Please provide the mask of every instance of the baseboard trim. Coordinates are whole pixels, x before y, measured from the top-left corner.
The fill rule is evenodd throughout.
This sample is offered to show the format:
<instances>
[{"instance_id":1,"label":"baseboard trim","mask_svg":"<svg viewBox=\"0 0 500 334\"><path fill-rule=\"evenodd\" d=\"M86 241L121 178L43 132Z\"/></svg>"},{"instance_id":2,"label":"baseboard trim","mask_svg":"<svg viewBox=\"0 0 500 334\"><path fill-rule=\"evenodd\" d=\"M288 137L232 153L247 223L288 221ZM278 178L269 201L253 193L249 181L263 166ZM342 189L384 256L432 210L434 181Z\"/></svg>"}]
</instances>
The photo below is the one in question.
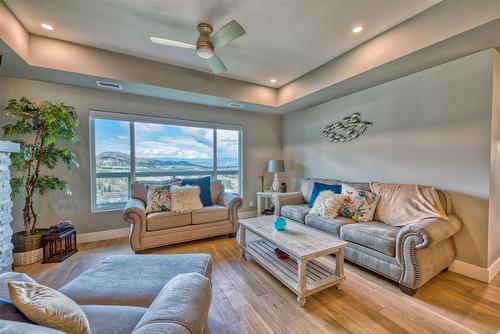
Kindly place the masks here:
<instances>
[{"instance_id":1,"label":"baseboard trim","mask_svg":"<svg viewBox=\"0 0 500 334\"><path fill-rule=\"evenodd\" d=\"M457 260L454 261L449 268L449 270L480 281L486 283L490 283L500 270L500 257L492 265L487 268L481 267L465 262Z\"/></svg>"},{"instance_id":2,"label":"baseboard trim","mask_svg":"<svg viewBox=\"0 0 500 334\"><path fill-rule=\"evenodd\" d=\"M105 240L114 239L124 237L128 237L130 233L130 226L125 228L115 229L95 232L83 233L77 235L77 242L78 244L91 242Z\"/></svg>"},{"instance_id":3,"label":"baseboard trim","mask_svg":"<svg viewBox=\"0 0 500 334\"><path fill-rule=\"evenodd\" d=\"M105 240L114 239L124 237L128 237L130 233L130 226L125 228L115 229L95 232L83 233L77 235L77 240L78 244L91 242ZM241 219L246 219L256 217L256 211L243 211L238 213Z\"/></svg>"},{"instance_id":4,"label":"baseboard trim","mask_svg":"<svg viewBox=\"0 0 500 334\"><path fill-rule=\"evenodd\" d=\"M491 282L500 271L500 257L488 268L489 274L489 282Z\"/></svg>"}]
</instances>

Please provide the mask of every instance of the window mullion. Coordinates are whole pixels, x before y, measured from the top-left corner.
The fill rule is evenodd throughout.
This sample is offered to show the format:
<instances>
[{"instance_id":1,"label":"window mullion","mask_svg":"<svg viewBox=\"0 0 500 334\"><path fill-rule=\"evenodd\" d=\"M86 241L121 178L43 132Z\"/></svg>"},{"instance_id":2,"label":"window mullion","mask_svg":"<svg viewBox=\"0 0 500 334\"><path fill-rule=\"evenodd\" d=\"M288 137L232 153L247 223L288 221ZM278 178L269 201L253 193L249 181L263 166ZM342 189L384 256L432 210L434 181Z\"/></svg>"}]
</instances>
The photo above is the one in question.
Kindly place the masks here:
<instances>
[{"instance_id":1,"label":"window mullion","mask_svg":"<svg viewBox=\"0 0 500 334\"><path fill-rule=\"evenodd\" d=\"M213 178L214 180L217 179L218 174L217 171L217 130L215 127L213 130Z\"/></svg>"},{"instance_id":2,"label":"window mullion","mask_svg":"<svg viewBox=\"0 0 500 334\"><path fill-rule=\"evenodd\" d=\"M130 191L131 193L131 185L133 181L134 183L135 177L135 169L136 165L135 152L135 123L133 122L129 122L130 126L130 168L129 189L129 197L131 196Z\"/></svg>"}]
</instances>

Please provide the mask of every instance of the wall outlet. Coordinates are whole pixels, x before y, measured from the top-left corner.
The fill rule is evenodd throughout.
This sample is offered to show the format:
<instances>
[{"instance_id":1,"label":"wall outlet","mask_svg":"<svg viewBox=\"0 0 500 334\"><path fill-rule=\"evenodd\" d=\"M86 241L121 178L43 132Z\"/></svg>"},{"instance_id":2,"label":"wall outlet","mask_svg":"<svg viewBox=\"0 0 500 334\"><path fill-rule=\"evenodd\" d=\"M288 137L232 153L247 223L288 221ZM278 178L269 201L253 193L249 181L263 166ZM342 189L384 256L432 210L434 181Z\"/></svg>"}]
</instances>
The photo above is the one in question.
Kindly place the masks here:
<instances>
[{"instance_id":1,"label":"wall outlet","mask_svg":"<svg viewBox=\"0 0 500 334\"><path fill-rule=\"evenodd\" d=\"M250 208L254 208L255 206L253 200L252 202L251 200L249 204Z\"/></svg>"}]
</instances>

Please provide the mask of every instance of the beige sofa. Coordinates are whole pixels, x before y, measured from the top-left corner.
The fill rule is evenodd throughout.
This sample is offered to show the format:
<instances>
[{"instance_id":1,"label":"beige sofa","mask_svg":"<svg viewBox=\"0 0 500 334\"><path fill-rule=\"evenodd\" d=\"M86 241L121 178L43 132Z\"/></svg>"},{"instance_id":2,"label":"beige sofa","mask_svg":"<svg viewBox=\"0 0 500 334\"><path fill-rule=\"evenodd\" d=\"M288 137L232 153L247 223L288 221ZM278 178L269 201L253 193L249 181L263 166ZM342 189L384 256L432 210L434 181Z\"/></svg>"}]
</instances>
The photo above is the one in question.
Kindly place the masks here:
<instances>
[{"instance_id":1,"label":"beige sofa","mask_svg":"<svg viewBox=\"0 0 500 334\"><path fill-rule=\"evenodd\" d=\"M303 181L300 192L295 192L276 195L272 198L276 215L283 216L288 218L333 235L349 242L345 252L345 258L362 266L398 282L402 292L413 296L417 289L446 268L455 260L455 248L452 236L460 230L462 224L460 218L454 214L449 194L438 190L439 199L449 218L448 222L437 219L424 219L416 223L401 227L397 227L375 221L364 223L357 223L351 219L343 217L331 219L309 213L308 203L310 198L314 182L330 184L339 184L343 181L331 179L314 179L308 178ZM370 190L369 183L361 183L343 182L362 190Z\"/></svg>"},{"instance_id":2,"label":"beige sofa","mask_svg":"<svg viewBox=\"0 0 500 334\"><path fill-rule=\"evenodd\" d=\"M242 199L237 196L224 192L224 187L218 179L210 183L213 206L202 207L202 209L187 213L178 213L170 211L157 212L146 214L145 208L147 201L147 186L150 182L137 181L132 184L131 197L122 213L126 222L132 224L129 240L132 249L137 252L151 248L227 234L234 237L239 227L238 216L238 210L242 205Z\"/></svg>"},{"instance_id":3,"label":"beige sofa","mask_svg":"<svg viewBox=\"0 0 500 334\"><path fill-rule=\"evenodd\" d=\"M91 333L122 334L168 333L173 334L204 334L211 301L211 257L207 254L156 254L152 255L120 255L108 257L58 290L79 304L89 321ZM0 333L18 334L31 333L63 333L52 329L35 325L20 312L10 301L8 295L3 294L0 290ZM0 289L10 280L33 281L30 277L19 273L0 274Z\"/></svg>"}]
</instances>

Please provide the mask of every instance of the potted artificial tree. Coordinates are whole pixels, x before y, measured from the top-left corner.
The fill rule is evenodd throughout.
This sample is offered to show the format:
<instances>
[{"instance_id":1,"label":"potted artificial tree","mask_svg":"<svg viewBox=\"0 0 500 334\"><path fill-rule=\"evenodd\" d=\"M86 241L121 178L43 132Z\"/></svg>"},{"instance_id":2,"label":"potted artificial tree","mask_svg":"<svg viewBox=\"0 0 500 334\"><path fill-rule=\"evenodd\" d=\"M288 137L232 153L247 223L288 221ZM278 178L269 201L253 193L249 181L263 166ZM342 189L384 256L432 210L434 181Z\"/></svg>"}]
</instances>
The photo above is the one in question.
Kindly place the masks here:
<instances>
[{"instance_id":1,"label":"potted artificial tree","mask_svg":"<svg viewBox=\"0 0 500 334\"><path fill-rule=\"evenodd\" d=\"M71 194L67 183L56 176L44 174L49 170L54 169L61 160L69 169L73 165L79 166L75 160L75 155L69 148L62 148L57 145L57 139L72 143L78 142L77 129L79 120L73 108L62 103L53 103L46 101L39 103L31 102L27 97L10 100L5 110L6 115L14 119L13 123L3 126L3 135L20 144L20 152L10 154L14 172L11 181L12 197L22 192L25 197L24 205L22 211L24 230L13 234L14 254L15 265L22 265L37 262L42 259L41 238L43 231L37 228L38 216L34 208L34 202L36 194L42 195L49 190L61 190ZM25 140L16 139L23 136Z\"/></svg>"}]
</instances>

